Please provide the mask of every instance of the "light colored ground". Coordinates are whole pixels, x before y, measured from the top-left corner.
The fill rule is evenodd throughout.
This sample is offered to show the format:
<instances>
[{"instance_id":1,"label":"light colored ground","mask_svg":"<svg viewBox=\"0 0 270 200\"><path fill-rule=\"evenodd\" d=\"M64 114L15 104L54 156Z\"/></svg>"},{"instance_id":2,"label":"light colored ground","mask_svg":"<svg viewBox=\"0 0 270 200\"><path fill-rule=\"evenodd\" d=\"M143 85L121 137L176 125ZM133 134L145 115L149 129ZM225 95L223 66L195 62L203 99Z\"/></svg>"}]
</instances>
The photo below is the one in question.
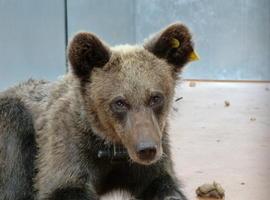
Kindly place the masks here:
<instances>
[{"instance_id":1,"label":"light colored ground","mask_svg":"<svg viewBox=\"0 0 270 200\"><path fill-rule=\"evenodd\" d=\"M270 200L270 83L234 83L212 82L196 82L195 87L190 87L190 82L185 81L177 88L176 97L183 97L183 99L174 103L174 110L172 113L170 130L173 154L173 158L177 175L182 181L185 193L192 200L196 199L195 191L198 186L206 182L212 182L215 180L223 186L225 190L226 200ZM122 198L115 196L108 195L107 199L129 199L126 197ZM225 105L225 100L231 104L227 107Z\"/></svg>"}]
</instances>

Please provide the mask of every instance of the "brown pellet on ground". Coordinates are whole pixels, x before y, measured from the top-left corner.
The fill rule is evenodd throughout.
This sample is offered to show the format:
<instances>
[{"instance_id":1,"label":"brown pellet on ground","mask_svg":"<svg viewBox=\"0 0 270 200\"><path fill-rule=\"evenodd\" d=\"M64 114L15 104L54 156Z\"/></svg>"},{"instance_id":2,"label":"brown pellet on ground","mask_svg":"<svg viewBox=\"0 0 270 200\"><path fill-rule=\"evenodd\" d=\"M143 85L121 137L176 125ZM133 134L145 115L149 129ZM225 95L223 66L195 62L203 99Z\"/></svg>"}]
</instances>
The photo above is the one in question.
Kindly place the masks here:
<instances>
[{"instance_id":1,"label":"brown pellet on ground","mask_svg":"<svg viewBox=\"0 0 270 200\"><path fill-rule=\"evenodd\" d=\"M229 107L230 106L230 102L226 100L224 101L225 107Z\"/></svg>"},{"instance_id":2,"label":"brown pellet on ground","mask_svg":"<svg viewBox=\"0 0 270 200\"><path fill-rule=\"evenodd\" d=\"M256 118L255 117L251 117L250 120L251 121L256 121Z\"/></svg>"}]
</instances>

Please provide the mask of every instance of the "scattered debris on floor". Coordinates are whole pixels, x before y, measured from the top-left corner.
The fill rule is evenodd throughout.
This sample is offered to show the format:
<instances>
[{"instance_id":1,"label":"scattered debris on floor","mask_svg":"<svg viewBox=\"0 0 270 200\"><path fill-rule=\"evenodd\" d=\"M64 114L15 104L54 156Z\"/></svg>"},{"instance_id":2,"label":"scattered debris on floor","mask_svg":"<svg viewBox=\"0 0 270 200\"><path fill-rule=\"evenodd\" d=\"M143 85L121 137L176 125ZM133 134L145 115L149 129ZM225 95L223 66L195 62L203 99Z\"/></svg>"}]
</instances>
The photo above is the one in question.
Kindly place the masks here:
<instances>
[{"instance_id":1,"label":"scattered debris on floor","mask_svg":"<svg viewBox=\"0 0 270 200\"><path fill-rule=\"evenodd\" d=\"M251 117L250 120L251 121L256 121L256 118L255 117Z\"/></svg>"},{"instance_id":2,"label":"scattered debris on floor","mask_svg":"<svg viewBox=\"0 0 270 200\"><path fill-rule=\"evenodd\" d=\"M174 107L173 106L173 111L178 112L178 108Z\"/></svg>"},{"instance_id":3,"label":"scattered debris on floor","mask_svg":"<svg viewBox=\"0 0 270 200\"><path fill-rule=\"evenodd\" d=\"M192 81L189 82L189 87L196 87L196 82Z\"/></svg>"},{"instance_id":4,"label":"scattered debris on floor","mask_svg":"<svg viewBox=\"0 0 270 200\"><path fill-rule=\"evenodd\" d=\"M229 107L230 106L230 102L227 100L224 101L225 107Z\"/></svg>"},{"instance_id":5,"label":"scattered debris on floor","mask_svg":"<svg viewBox=\"0 0 270 200\"><path fill-rule=\"evenodd\" d=\"M176 99L175 102L179 102L178 101L184 98L182 97L180 97Z\"/></svg>"},{"instance_id":6,"label":"scattered debris on floor","mask_svg":"<svg viewBox=\"0 0 270 200\"><path fill-rule=\"evenodd\" d=\"M241 185L245 185L245 182L241 182Z\"/></svg>"},{"instance_id":7,"label":"scattered debris on floor","mask_svg":"<svg viewBox=\"0 0 270 200\"><path fill-rule=\"evenodd\" d=\"M204 172L200 170L197 170L196 173L201 174L205 173Z\"/></svg>"},{"instance_id":8,"label":"scattered debris on floor","mask_svg":"<svg viewBox=\"0 0 270 200\"><path fill-rule=\"evenodd\" d=\"M198 197L204 198L208 198L223 199L225 195L225 191L220 184L214 181L212 184L208 184L208 183L202 185L196 189L196 193Z\"/></svg>"}]
</instances>

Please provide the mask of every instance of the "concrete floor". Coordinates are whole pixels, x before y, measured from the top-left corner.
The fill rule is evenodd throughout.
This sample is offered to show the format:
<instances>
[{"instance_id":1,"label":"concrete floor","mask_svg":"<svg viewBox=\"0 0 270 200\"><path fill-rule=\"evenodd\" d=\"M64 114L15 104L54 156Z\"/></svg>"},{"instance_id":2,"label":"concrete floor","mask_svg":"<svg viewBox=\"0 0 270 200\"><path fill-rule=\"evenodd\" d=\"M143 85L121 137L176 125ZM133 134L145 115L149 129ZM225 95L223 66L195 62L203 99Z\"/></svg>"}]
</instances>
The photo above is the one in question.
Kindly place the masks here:
<instances>
[{"instance_id":1,"label":"concrete floor","mask_svg":"<svg viewBox=\"0 0 270 200\"><path fill-rule=\"evenodd\" d=\"M203 183L216 181L224 187L225 191L226 200L270 200L270 83L249 83L227 82L195 82L195 86L186 80L177 88L176 97L184 97L181 100L174 103L174 108L172 113L170 130L174 163L177 175L182 181L184 191L190 200L196 200L195 189ZM104 199L128 199L128 197L123 197L107 195ZM225 101L229 102L230 106L225 106Z\"/></svg>"}]
</instances>

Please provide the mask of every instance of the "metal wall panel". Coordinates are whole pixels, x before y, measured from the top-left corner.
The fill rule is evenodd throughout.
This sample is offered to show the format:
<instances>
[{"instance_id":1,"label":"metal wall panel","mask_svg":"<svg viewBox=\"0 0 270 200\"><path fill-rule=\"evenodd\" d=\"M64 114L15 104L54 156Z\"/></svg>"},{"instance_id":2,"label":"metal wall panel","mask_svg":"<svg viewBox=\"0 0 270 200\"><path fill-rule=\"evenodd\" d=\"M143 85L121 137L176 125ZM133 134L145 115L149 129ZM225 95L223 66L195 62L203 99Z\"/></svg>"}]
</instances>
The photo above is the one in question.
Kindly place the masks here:
<instances>
[{"instance_id":1,"label":"metal wall panel","mask_svg":"<svg viewBox=\"0 0 270 200\"><path fill-rule=\"evenodd\" d=\"M84 30L94 32L111 45L137 42L142 43L145 38L172 22L180 20L187 24L194 33L196 48L201 57L201 61L190 64L184 74L184 78L215 79L232 79L241 80L245 79L262 80L270 80L270 0L240 0L236 1L232 0L223 1L219 0L147 0L67 0L68 28L68 37L71 38L77 31ZM13 0L0 0L0 90L29 77L53 80L65 72L65 11L64 0L59 1L51 0L44 1L40 0L29 0L25 1Z\"/></svg>"},{"instance_id":2,"label":"metal wall panel","mask_svg":"<svg viewBox=\"0 0 270 200\"><path fill-rule=\"evenodd\" d=\"M72 37L76 32L81 31L89 31L97 34L101 38L111 45L130 43L135 43L135 27L134 20L135 16L134 9L134 0L75 0L68 0L67 8L68 18L68 29L69 37Z\"/></svg>"},{"instance_id":3,"label":"metal wall panel","mask_svg":"<svg viewBox=\"0 0 270 200\"><path fill-rule=\"evenodd\" d=\"M0 0L0 82L0 90L1 90L20 81L30 78L45 79L53 80L65 72L65 38L64 1L46 0L47 1L37 0L29 0L25 1L13 0Z\"/></svg>"},{"instance_id":4,"label":"metal wall panel","mask_svg":"<svg viewBox=\"0 0 270 200\"><path fill-rule=\"evenodd\" d=\"M154 32L175 21L182 21L193 31L195 39L196 48L201 57L201 61L190 64L184 74L184 78L215 79L233 79L240 80L244 79L263 80L270 80L270 0L264 0L203 0L150 0L146 1L142 0L136 0L136 38L137 42L142 42L145 37Z\"/></svg>"}]
</instances>

